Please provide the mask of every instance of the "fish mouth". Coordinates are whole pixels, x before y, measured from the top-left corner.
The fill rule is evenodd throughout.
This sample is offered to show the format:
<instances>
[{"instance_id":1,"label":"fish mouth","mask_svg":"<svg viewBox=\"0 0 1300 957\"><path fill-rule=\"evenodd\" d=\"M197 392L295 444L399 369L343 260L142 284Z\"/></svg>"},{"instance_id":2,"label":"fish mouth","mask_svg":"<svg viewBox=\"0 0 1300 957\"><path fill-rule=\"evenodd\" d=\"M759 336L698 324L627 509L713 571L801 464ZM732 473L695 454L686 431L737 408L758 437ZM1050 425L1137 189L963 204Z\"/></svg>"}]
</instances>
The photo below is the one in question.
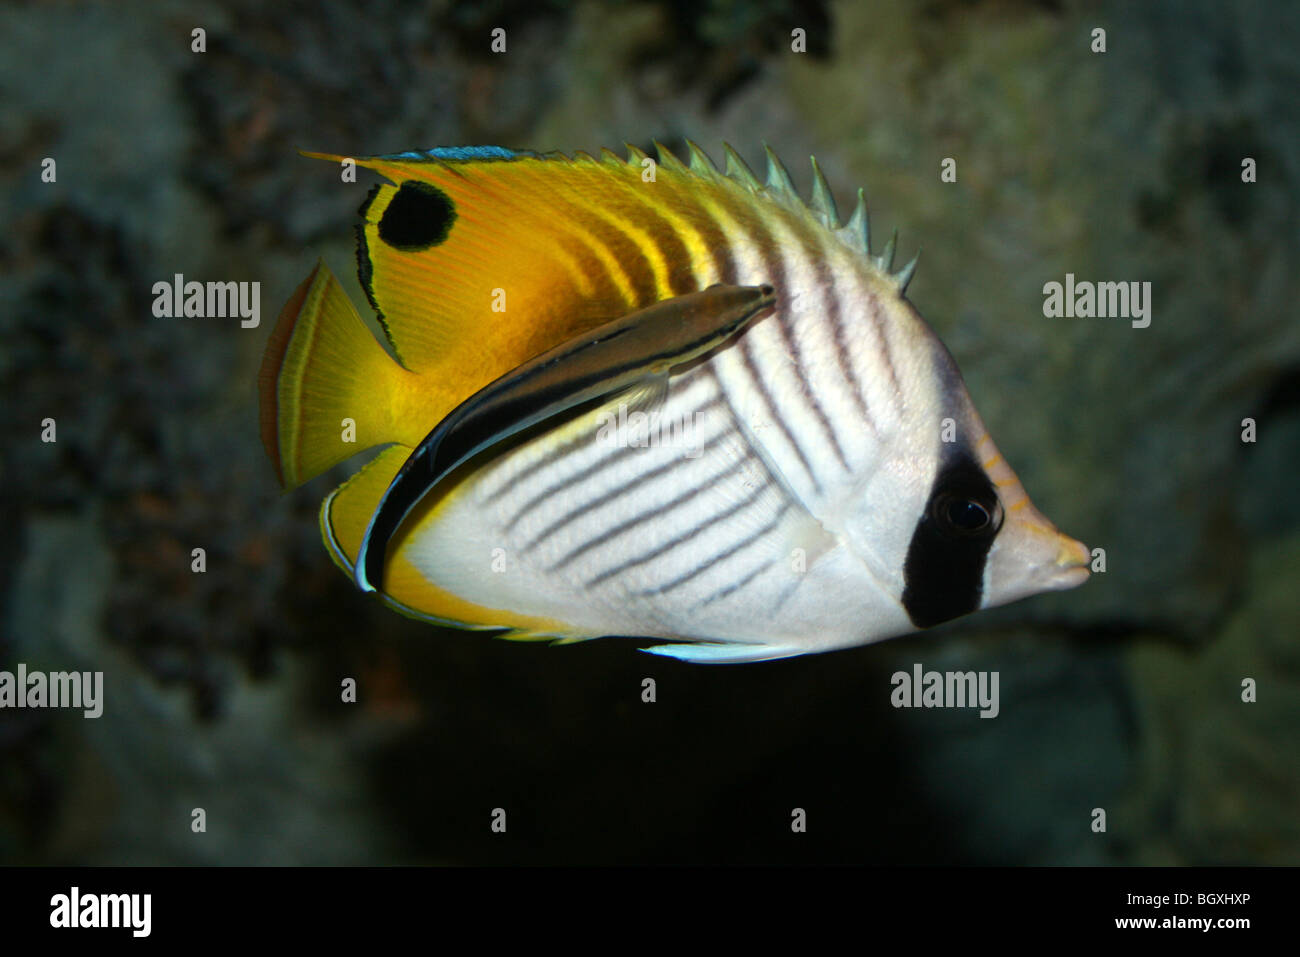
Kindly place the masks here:
<instances>
[{"instance_id":1,"label":"fish mouth","mask_svg":"<svg viewBox=\"0 0 1300 957\"><path fill-rule=\"evenodd\" d=\"M1066 589L1076 587L1087 580L1091 573L1089 566L1092 554L1083 543L1063 535L1059 535L1058 546L1052 576L1052 584L1055 589Z\"/></svg>"}]
</instances>

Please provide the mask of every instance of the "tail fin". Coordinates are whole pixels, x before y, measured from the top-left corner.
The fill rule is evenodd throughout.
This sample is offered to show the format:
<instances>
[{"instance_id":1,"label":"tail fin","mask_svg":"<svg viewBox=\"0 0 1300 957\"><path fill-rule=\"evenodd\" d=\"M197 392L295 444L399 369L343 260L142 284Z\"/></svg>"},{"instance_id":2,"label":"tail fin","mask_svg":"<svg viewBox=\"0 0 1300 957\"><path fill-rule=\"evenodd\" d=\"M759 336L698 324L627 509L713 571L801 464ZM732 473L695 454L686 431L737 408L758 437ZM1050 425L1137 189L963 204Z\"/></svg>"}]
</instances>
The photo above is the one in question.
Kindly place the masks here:
<instances>
[{"instance_id":1,"label":"tail fin","mask_svg":"<svg viewBox=\"0 0 1300 957\"><path fill-rule=\"evenodd\" d=\"M346 293L325 264L321 261L285 305L268 342L259 377L262 440L284 488L294 488L361 451L385 443L418 441L420 415L411 415L425 390L415 386L422 378L404 369L386 352L364 324Z\"/></svg>"}]
</instances>

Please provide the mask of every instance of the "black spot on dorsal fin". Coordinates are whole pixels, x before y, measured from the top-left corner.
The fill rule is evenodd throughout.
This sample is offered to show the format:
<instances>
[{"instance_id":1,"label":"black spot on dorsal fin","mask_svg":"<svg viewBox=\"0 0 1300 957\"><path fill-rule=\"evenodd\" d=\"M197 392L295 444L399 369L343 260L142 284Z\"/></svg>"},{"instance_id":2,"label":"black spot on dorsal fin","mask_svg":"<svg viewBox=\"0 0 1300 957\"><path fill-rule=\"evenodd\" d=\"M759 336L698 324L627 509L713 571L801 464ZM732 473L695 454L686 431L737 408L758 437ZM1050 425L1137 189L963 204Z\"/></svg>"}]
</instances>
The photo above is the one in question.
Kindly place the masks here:
<instances>
[{"instance_id":1,"label":"black spot on dorsal fin","mask_svg":"<svg viewBox=\"0 0 1300 957\"><path fill-rule=\"evenodd\" d=\"M388 204L378 224L378 236L385 244L404 252L418 252L437 245L445 241L456 218L456 212L452 200L442 191L431 184L409 180L404 182Z\"/></svg>"}]
</instances>

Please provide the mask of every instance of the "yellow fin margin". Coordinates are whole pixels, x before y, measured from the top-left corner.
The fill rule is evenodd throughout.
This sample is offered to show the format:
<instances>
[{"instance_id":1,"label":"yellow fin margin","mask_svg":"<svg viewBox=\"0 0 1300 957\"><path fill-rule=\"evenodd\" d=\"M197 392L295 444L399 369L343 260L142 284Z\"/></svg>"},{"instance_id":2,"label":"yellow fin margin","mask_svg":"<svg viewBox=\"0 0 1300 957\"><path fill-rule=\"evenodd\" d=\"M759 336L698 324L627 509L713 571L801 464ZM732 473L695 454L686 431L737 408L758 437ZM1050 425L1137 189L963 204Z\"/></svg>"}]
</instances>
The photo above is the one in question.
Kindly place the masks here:
<instances>
[{"instance_id":1,"label":"yellow fin margin","mask_svg":"<svg viewBox=\"0 0 1300 957\"><path fill-rule=\"evenodd\" d=\"M390 553L385 573L385 591L380 595L388 605L407 617L445 626L475 630L510 630L498 637L520 640L547 640L573 637L570 626L556 620L518 614L505 610L487 608L465 600L434 585L413 565L400 547ZM392 446L384 451L324 500L320 512L321 535L335 564L351 577L354 570L354 562L371 515L382 495L408 456L410 450L400 446Z\"/></svg>"},{"instance_id":2,"label":"yellow fin margin","mask_svg":"<svg viewBox=\"0 0 1300 957\"><path fill-rule=\"evenodd\" d=\"M288 301L278 319L267 346L259 376L262 441L284 488L296 487L360 451L393 441L415 444L421 439L412 429L429 416L420 412L439 398L436 382L423 382L392 359L366 327L333 273L321 261Z\"/></svg>"}]
</instances>

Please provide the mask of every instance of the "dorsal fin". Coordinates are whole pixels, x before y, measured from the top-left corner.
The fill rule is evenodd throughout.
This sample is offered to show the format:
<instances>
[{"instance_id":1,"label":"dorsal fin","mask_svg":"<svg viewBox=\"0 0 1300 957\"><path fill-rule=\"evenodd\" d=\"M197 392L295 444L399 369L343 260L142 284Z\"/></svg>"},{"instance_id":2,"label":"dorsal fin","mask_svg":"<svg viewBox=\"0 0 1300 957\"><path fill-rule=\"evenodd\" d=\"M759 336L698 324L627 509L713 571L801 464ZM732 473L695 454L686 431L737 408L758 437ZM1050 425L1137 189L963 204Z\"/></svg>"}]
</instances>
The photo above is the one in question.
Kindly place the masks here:
<instances>
[{"instance_id":1,"label":"dorsal fin","mask_svg":"<svg viewBox=\"0 0 1300 957\"><path fill-rule=\"evenodd\" d=\"M698 144L688 139L689 165L682 162L664 145L655 140L660 163L664 168L711 179L724 176L758 195L763 195L787 208L808 212L850 249L866 256L874 267L890 276L897 239L896 231L880 256L871 256L870 226L864 190L859 187L855 208L847 223L841 226L834 196L815 157L810 157L813 173L812 195L807 204L801 199L785 166L769 146L764 146L767 163L766 184L761 181L730 144L724 143L725 166L722 173ZM899 285L900 293L905 290L915 269L918 254L904 268L891 276ZM629 165L640 165L647 155L635 146L626 143Z\"/></svg>"},{"instance_id":2,"label":"dorsal fin","mask_svg":"<svg viewBox=\"0 0 1300 957\"><path fill-rule=\"evenodd\" d=\"M765 144L764 148L767 161L767 189L769 194L777 196L784 204L805 208L798 196L788 172L783 164L770 147Z\"/></svg>"},{"instance_id":3,"label":"dorsal fin","mask_svg":"<svg viewBox=\"0 0 1300 957\"><path fill-rule=\"evenodd\" d=\"M751 169L729 144L724 144L724 148L726 160L726 176L742 184L754 192L759 192L762 188L762 184L753 173Z\"/></svg>"},{"instance_id":4,"label":"dorsal fin","mask_svg":"<svg viewBox=\"0 0 1300 957\"><path fill-rule=\"evenodd\" d=\"M876 265L887 274L891 272L897 244L897 229L895 229L885 246L880 256L875 258Z\"/></svg>"},{"instance_id":5,"label":"dorsal fin","mask_svg":"<svg viewBox=\"0 0 1300 957\"><path fill-rule=\"evenodd\" d=\"M684 164L663 144L656 140L654 144L659 157L658 164L662 167L669 170L685 173L689 172L688 167Z\"/></svg>"},{"instance_id":6,"label":"dorsal fin","mask_svg":"<svg viewBox=\"0 0 1300 957\"><path fill-rule=\"evenodd\" d=\"M596 156L511 150L493 146L441 148L353 159L389 178L393 184L376 188L363 208L359 257L362 285L377 310L394 352L407 368L418 372L455 363L465 381L457 389L482 385L507 368L598 321L690 289L693 259L665 259L647 244L644 208L662 202L690 204L692 188L733 190L782 207L835 234L847 247L867 256L869 247L865 205L861 200L847 227L838 227L833 195L815 162L812 198L807 204L796 194L787 169L767 146L767 184L761 185L734 150L727 146L725 177L697 144L688 141L689 168L664 145L656 143L665 183L658 189L644 190L644 152L629 145L627 162L607 151ZM511 247L513 265L504 282L499 261L489 250ZM507 296L510 321L502 322L499 311L483 318L499 295ZM892 263L892 245L881 258L866 260L887 273ZM608 229L609 217L629 223L626 231ZM561 275L564 295L557 297L555 281ZM912 276L906 269L895 281Z\"/></svg>"},{"instance_id":7,"label":"dorsal fin","mask_svg":"<svg viewBox=\"0 0 1300 957\"><path fill-rule=\"evenodd\" d=\"M917 252L913 257L894 277L898 281L900 295L905 291L915 271L916 266L919 260L920 253L919 248Z\"/></svg>"},{"instance_id":8,"label":"dorsal fin","mask_svg":"<svg viewBox=\"0 0 1300 957\"><path fill-rule=\"evenodd\" d=\"M686 140L690 158L690 171L707 178L716 178L719 174L711 160L699 146L691 140Z\"/></svg>"},{"instance_id":9,"label":"dorsal fin","mask_svg":"<svg viewBox=\"0 0 1300 957\"><path fill-rule=\"evenodd\" d=\"M870 238L869 219L867 211L864 190L859 188L857 194L857 201L854 211L846 225L836 232L851 248L863 253L870 258Z\"/></svg>"},{"instance_id":10,"label":"dorsal fin","mask_svg":"<svg viewBox=\"0 0 1300 957\"><path fill-rule=\"evenodd\" d=\"M839 228L838 214L833 196L815 157L810 157L813 173L813 190L810 207L814 214L820 217L824 225L829 229L833 231Z\"/></svg>"},{"instance_id":11,"label":"dorsal fin","mask_svg":"<svg viewBox=\"0 0 1300 957\"><path fill-rule=\"evenodd\" d=\"M840 226L834 198L816 158L812 156L813 186L810 202L806 203L799 197L785 166L769 146L764 146L767 163L767 183L763 184L731 146L724 143L725 173L721 173L702 148L688 138L689 164L684 163L663 144L655 140L659 166L713 180L723 175L756 193L768 196L786 207L808 211L851 249L865 254L871 263L898 283L901 292L905 290L916 268L919 252L897 273L891 273L897 242L896 229L880 255L872 256L870 246L870 224L863 190L859 189L853 214L845 225ZM534 158L568 162L575 164L623 165L624 161L607 149L602 149L599 161L581 150L571 157L561 152L540 153L493 146L478 146L414 150L373 159L442 161L456 162ZM640 167L648 156L636 146L625 144L628 154L626 165Z\"/></svg>"}]
</instances>

